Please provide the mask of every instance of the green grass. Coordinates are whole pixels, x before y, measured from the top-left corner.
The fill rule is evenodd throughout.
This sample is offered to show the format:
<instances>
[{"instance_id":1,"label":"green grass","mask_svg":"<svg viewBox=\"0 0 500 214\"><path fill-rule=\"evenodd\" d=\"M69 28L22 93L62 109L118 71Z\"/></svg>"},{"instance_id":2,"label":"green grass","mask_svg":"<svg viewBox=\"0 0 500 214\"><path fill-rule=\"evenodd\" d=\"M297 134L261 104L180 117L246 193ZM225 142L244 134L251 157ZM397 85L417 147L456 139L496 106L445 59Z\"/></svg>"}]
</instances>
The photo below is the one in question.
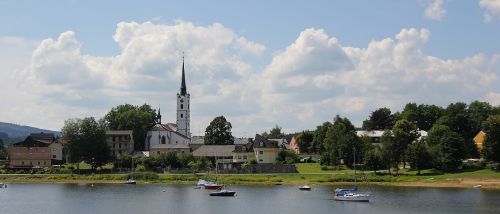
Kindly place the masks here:
<instances>
[{"instance_id":1,"label":"green grass","mask_svg":"<svg viewBox=\"0 0 500 214\"><path fill-rule=\"evenodd\" d=\"M317 173L321 174L330 173L350 173L354 171L343 167L338 170L334 167L333 166L323 167L318 163L299 163L295 164L296 167L298 172L302 174L311 173Z\"/></svg>"}]
</instances>

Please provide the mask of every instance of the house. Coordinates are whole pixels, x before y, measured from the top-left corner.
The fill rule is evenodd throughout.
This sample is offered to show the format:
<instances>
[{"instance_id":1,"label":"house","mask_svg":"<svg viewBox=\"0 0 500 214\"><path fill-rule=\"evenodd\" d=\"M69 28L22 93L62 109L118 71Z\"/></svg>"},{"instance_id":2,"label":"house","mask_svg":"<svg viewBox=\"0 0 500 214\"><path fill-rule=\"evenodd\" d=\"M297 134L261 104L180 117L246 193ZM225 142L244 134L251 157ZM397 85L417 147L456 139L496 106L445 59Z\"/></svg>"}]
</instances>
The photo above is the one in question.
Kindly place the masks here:
<instances>
[{"instance_id":1,"label":"house","mask_svg":"<svg viewBox=\"0 0 500 214\"><path fill-rule=\"evenodd\" d=\"M480 131L473 139L473 141L480 153L482 151L486 135L486 133L482 131Z\"/></svg>"},{"instance_id":2,"label":"house","mask_svg":"<svg viewBox=\"0 0 500 214\"><path fill-rule=\"evenodd\" d=\"M254 151L255 159L258 163L275 163L276 159L277 159L279 150L280 148L278 144L278 142L269 140L258 134L257 134L253 142L253 147Z\"/></svg>"},{"instance_id":3,"label":"house","mask_svg":"<svg viewBox=\"0 0 500 214\"><path fill-rule=\"evenodd\" d=\"M357 131L356 132L357 136L361 138L366 137L370 139L372 144L376 144L380 143L380 140L383 135L384 131L385 130L359 130ZM420 139L424 137L427 137L428 133L427 132L423 130L419 130L419 138L417 139Z\"/></svg>"},{"instance_id":4,"label":"house","mask_svg":"<svg viewBox=\"0 0 500 214\"><path fill-rule=\"evenodd\" d=\"M219 169L232 169L233 152L235 149L235 145L202 145L192 152L192 155L196 157L202 157L211 158L215 159L218 165L219 165Z\"/></svg>"},{"instance_id":5,"label":"house","mask_svg":"<svg viewBox=\"0 0 500 214\"><path fill-rule=\"evenodd\" d=\"M298 134L291 134L286 136L288 143L288 149L292 151L299 156L300 152L297 140L298 136Z\"/></svg>"},{"instance_id":6,"label":"house","mask_svg":"<svg viewBox=\"0 0 500 214\"><path fill-rule=\"evenodd\" d=\"M255 160L255 156L252 142L249 142L246 144L235 145L235 149L233 151L233 163L240 163L249 162L253 160Z\"/></svg>"},{"instance_id":7,"label":"house","mask_svg":"<svg viewBox=\"0 0 500 214\"><path fill-rule=\"evenodd\" d=\"M45 133L35 133L31 134L23 141L13 144L9 152L9 163L11 168L38 168L49 167L53 165L58 165L63 163L63 156L62 152L64 143L60 138L56 138L53 133Z\"/></svg>"},{"instance_id":8,"label":"house","mask_svg":"<svg viewBox=\"0 0 500 214\"><path fill-rule=\"evenodd\" d=\"M133 134L132 130L107 130L106 133L106 143L110 149L110 156L115 158L120 155L125 154L133 154L134 150L134 143Z\"/></svg>"}]
</instances>

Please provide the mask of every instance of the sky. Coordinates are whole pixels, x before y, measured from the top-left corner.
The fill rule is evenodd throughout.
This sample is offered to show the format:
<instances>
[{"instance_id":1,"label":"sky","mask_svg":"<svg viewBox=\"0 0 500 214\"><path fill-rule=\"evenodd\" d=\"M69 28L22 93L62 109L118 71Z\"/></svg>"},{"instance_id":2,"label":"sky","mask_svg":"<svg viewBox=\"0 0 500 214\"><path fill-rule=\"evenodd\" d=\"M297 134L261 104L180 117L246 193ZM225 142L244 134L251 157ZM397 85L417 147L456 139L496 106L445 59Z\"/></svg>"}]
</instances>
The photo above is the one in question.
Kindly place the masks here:
<instances>
[{"instance_id":1,"label":"sky","mask_svg":"<svg viewBox=\"0 0 500 214\"><path fill-rule=\"evenodd\" d=\"M191 133L201 135L213 117L223 115L232 123L234 136L249 137L278 125L287 133L309 130L326 121L332 121L336 114L349 118L357 127L376 109L386 107L398 112L409 102L432 104L444 107L453 102L486 101L500 106L500 0L411 0L279 1L275 0L235 1L228 0L212 1L78 1L46 1L0 0L0 121L56 130L60 130L66 119L92 116L100 119L113 107L127 103L135 105L149 104L154 108L161 108L163 122L175 122L176 94L179 90L183 54L185 58L186 76L188 91L191 95Z\"/></svg>"}]
</instances>

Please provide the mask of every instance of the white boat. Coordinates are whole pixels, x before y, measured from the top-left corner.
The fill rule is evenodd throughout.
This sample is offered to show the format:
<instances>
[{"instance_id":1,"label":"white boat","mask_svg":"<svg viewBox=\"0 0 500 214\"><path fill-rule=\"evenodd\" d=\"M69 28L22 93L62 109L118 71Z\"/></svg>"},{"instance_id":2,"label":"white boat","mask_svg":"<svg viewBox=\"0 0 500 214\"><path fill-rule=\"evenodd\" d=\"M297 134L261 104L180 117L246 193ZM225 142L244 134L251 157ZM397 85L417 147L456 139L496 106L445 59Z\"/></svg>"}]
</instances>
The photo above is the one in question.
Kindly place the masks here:
<instances>
[{"instance_id":1,"label":"white boat","mask_svg":"<svg viewBox=\"0 0 500 214\"><path fill-rule=\"evenodd\" d=\"M124 184L136 184L136 180L134 180L134 164L133 155L132 158L132 165L131 174L131 178L124 182Z\"/></svg>"},{"instance_id":2,"label":"white boat","mask_svg":"<svg viewBox=\"0 0 500 214\"><path fill-rule=\"evenodd\" d=\"M0 188L7 188L7 185L3 183L0 183Z\"/></svg>"},{"instance_id":3,"label":"white boat","mask_svg":"<svg viewBox=\"0 0 500 214\"><path fill-rule=\"evenodd\" d=\"M344 201L363 202L369 202L370 198L371 198L371 194L358 192L356 176L356 151L354 148L354 177L355 187L353 188L339 188L335 189L335 191L334 200L339 201Z\"/></svg>"},{"instance_id":4,"label":"white boat","mask_svg":"<svg viewBox=\"0 0 500 214\"><path fill-rule=\"evenodd\" d=\"M311 189L311 187L307 185L302 185L304 186L300 186L299 189L299 190L310 191Z\"/></svg>"},{"instance_id":5,"label":"white boat","mask_svg":"<svg viewBox=\"0 0 500 214\"><path fill-rule=\"evenodd\" d=\"M473 188L478 188L476 189L482 188L482 185L478 184L479 185L474 185Z\"/></svg>"}]
</instances>

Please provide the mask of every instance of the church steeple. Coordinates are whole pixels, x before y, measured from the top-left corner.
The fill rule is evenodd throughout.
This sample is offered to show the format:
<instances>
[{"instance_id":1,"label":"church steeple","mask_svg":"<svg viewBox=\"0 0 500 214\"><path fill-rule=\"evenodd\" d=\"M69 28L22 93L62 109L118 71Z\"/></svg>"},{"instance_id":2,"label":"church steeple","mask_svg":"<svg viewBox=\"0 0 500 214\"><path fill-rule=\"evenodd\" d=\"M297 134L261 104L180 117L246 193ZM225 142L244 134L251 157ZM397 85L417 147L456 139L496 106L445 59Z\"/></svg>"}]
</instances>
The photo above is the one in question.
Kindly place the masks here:
<instances>
[{"instance_id":1,"label":"church steeple","mask_svg":"<svg viewBox=\"0 0 500 214\"><path fill-rule=\"evenodd\" d=\"M184 55L183 57L182 72L182 81L180 90L180 94L182 95L186 95L187 91L185 79L185 75L184 62Z\"/></svg>"}]
</instances>

